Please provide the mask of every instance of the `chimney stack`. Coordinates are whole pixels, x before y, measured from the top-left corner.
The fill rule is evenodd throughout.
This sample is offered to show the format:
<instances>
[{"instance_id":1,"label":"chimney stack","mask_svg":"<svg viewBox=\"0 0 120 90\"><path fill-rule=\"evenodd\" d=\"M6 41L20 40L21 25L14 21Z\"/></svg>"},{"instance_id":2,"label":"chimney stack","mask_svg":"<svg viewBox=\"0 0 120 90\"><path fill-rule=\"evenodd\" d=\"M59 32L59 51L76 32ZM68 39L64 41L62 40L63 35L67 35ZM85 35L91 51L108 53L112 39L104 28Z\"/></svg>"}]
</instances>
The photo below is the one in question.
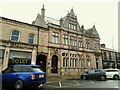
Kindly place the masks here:
<instances>
[{"instance_id":1,"label":"chimney stack","mask_svg":"<svg viewBox=\"0 0 120 90\"><path fill-rule=\"evenodd\" d=\"M101 48L106 48L105 44L101 44L101 46L100 44Z\"/></svg>"},{"instance_id":2,"label":"chimney stack","mask_svg":"<svg viewBox=\"0 0 120 90\"><path fill-rule=\"evenodd\" d=\"M45 14L44 3L43 6L41 10L41 16L44 20L45 17Z\"/></svg>"}]
</instances>

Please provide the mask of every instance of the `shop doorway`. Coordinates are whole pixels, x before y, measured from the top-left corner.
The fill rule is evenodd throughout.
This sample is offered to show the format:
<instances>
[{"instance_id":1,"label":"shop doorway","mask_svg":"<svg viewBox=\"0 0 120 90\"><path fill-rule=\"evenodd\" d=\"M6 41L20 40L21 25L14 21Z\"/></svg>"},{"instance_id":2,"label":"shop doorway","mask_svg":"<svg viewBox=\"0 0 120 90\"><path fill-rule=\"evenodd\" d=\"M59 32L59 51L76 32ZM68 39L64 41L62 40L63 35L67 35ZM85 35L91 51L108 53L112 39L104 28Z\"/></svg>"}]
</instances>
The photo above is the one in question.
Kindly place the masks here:
<instances>
[{"instance_id":1,"label":"shop doorway","mask_svg":"<svg viewBox=\"0 0 120 90\"><path fill-rule=\"evenodd\" d=\"M52 63L51 68L52 66L51 72L54 73L58 73L58 56L57 55L53 55L52 58Z\"/></svg>"},{"instance_id":2,"label":"shop doorway","mask_svg":"<svg viewBox=\"0 0 120 90\"><path fill-rule=\"evenodd\" d=\"M46 72L46 56L41 54L40 54L38 55L37 56L36 65L40 65L42 70L42 71Z\"/></svg>"},{"instance_id":3,"label":"shop doorway","mask_svg":"<svg viewBox=\"0 0 120 90\"><path fill-rule=\"evenodd\" d=\"M99 68L98 59L97 57L96 59L96 68L98 69Z\"/></svg>"}]
</instances>

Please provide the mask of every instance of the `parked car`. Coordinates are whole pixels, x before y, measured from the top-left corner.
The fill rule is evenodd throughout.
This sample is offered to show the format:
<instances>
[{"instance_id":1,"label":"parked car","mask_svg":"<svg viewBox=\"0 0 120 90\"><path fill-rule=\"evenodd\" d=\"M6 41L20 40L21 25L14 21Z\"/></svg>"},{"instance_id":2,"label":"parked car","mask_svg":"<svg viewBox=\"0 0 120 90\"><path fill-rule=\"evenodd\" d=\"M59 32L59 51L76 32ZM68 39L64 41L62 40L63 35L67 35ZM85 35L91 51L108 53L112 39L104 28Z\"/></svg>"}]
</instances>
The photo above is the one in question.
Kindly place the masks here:
<instances>
[{"instance_id":1,"label":"parked car","mask_svg":"<svg viewBox=\"0 0 120 90\"><path fill-rule=\"evenodd\" d=\"M106 74L104 70L98 69L93 69L91 70L90 70L86 72L81 75L81 79L85 80L89 79L93 79L105 81L106 79Z\"/></svg>"},{"instance_id":2,"label":"parked car","mask_svg":"<svg viewBox=\"0 0 120 90\"><path fill-rule=\"evenodd\" d=\"M108 68L110 69L104 69L105 73L106 71L107 78L115 79L116 80L120 79L120 70L118 69Z\"/></svg>"},{"instance_id":3,"label":"parked car","mask_svg":"<svg viewBox=\"0 0 120 90\"><path fill-rule=\"evenodd\" d=\"M40 85L45 83L46 81L46 73L42 71L41 70L39 66L37 65L12 65L10 66L3 71L2 72L1 77L2 75L2 86L5 87L11 86L18 90L19 89L21 90L22 88L27 87L31 87L31 86L35 88L36 88Z\"/></svg>"}]
</instances>

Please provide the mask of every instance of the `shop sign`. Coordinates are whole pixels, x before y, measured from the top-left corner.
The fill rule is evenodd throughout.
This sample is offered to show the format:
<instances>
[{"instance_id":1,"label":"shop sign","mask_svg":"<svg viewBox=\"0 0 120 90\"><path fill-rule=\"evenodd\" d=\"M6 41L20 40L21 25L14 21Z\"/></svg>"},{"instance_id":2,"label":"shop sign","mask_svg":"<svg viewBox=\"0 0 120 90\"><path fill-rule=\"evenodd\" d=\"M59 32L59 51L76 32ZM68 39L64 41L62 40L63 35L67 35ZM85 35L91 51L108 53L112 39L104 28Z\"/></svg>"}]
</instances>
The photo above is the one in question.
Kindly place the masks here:
<instances>
[{"instance_id":1,"label":"shop sign","mask_svg":"<svg viewBox=\"0 0 120 90\"><path fill-rule=\"evenodd\" d=\"M34 48L32 46L19 43L11 43L11 47L16 47L19 48L17 47L22 48Z\"/></svg>"},{"instance_id":2,"label":"shop sign","mask_svg":"<svg viewBox=\"0 0 120 90\"><path fill-rule=\"evenodd\" d=\"M10 65L13 64L11 65L16 64L31 64L31 60L30 59L22 58L12 58L14 59L9 59L9 65Z\"/></svg>"}]
</instances>

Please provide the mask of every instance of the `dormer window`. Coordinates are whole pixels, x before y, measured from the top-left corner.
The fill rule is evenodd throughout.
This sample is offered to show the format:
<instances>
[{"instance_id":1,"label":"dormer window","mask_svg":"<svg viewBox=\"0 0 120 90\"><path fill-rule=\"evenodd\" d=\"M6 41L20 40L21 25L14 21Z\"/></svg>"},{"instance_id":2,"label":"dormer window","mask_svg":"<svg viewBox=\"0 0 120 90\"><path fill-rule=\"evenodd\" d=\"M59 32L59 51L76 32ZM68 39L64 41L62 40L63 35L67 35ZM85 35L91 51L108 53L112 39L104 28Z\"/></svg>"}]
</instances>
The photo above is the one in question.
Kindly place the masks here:
<instances>
[{"instance_id":1,"label":"dormer window","mask_svg":"<svg viewBox=\"0 0 120 90\"><path fill-rule=\"evenodd\" d=\"M69 22L69 29L71 29L71 24Z\"/></svg>"},{"instance_id":2,"label":"dormer window","mask_svg":"<svg viewBox=\"0 0 120 90\"><path fill-rule=\"evenodd\" d=\"M69 29L76 30L76 25L74 24L69 23Z\"/></svg>"},{"instance_id":3,"label":"dormer window","mask_svg":"<svg viewBox=\"0 0 120 90\"><path fill-rule=\"evenodd\" d=\"M76 30L76 26L75 24L73 29Z\"/></svg>"}]
</instances>

